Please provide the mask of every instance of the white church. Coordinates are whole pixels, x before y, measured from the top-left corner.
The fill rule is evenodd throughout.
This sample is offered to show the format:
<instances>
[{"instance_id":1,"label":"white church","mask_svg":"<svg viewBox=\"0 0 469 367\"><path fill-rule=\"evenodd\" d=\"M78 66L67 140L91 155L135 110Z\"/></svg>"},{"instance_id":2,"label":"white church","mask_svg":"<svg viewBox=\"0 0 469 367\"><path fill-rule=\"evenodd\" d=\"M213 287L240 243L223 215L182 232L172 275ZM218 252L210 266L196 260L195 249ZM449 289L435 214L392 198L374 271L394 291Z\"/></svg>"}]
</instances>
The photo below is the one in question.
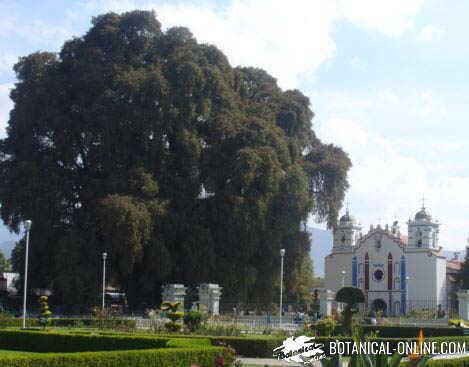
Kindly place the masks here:
<instances>
[{"instance_id":1,"label":"white church","mask_svg":"<svg viewBox=\"0 0 469 367\"><path fill-rule=\"evenodd\" d=\"M382 311L391 315L403 314L411 310L440 309L447 311L450 307L447 282L447 267L460 262L455 259L448 261L443 255L442 247L438 243L439 229L440 223L433 218L423 205L421 210L416 213L414 218L407 221L408 236L402 235L397 221L391 226L371 226L367 234L362 234L360 225L348 210L340 219L338 226L334 230L332 251L325 259L325 288L331 295L344 286L354 286L363 290L366 300L364 307L368 310Z\"/></svg>"}]
</instances>

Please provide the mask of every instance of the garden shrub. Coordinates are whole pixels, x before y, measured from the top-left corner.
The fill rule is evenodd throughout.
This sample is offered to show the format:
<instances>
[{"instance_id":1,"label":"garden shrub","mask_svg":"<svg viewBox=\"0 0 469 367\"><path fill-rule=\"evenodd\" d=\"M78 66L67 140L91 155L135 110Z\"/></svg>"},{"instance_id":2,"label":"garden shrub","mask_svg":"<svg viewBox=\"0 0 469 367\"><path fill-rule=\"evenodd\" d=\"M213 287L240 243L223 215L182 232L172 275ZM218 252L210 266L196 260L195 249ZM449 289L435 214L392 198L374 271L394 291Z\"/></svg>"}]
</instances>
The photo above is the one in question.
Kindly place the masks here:
<instances>
[{"instance_id":1,"label":"garden shrub","mask_svg":"<svg viewBox=\"0 0 469 367\"><path fill-rule=\"evenodd\" d=\"M49 308L48 301L48 297L46 296L40 296L38 300L38 301L40 308L40 314L39 321L40 325L44 328L46 327L49 321L49 319L52 314L52 313Z\"/></svg>"},{"instance_id":2,"label":"garden shrub","mask_svg":"<svg viewBox=\"0 0 469 367\"><path fill-rule=\"evenodd\" d=\"M0 356L0 367L61 367L65 366L70 367L133 367L137 366L154 367L187 367L193 364L203 367L213 367L216 359L222 357L227 366L232 360L229 352L223 348L217 347L204 347L188 348L177 348L117 351L105 352L62 353L56 354L49 353L45 354L30 356Z\"/></svg>"},{"instance_id":3,"label":"garden shrub","mask_svg":"<svg viewBox=\"0 0 469 367\"><path fill-rule=\"evenodd\" d=\"M326 317L311 325L311 329L315 331L316 331L317 335L320 336L328 336L333 335L334 331L336 327L337 323L334 319L330 317Z\"/></svg>"},{"instance_id":4,"label":"garden shrub","mask_svg":"<svg viewBox=\"0 0 469 367\"><path fill-rule=\"evenodd\" d=\"M97 351L123 350L164 348L169 338L160 338L140 336L124 335L85 335L65 333L32 331L6 330L0 330L0 349L55 353Z\"/></svg>"},{"instance_id":5,"label":"garden shrub","mask_svg":"<svg viewBox=\"0 0 469 367\"><path fill-rule=\"evenodd\" d=\"M184 315L184 323L191 332L193 332L200 327L201 323L203 319L203 315L199 312L189 312Z\"/></svg>"},{"instance_id":6,"label":"garden shrub","mask_svg":"<svg viewBox=\"0 0 469 367\"><path fill-rule=\"evenodd\" d=\"M172 338L167 342L166 347L195 347L212 346L211 340L206 338Z\"/></svg>"},{"instance_id":7,"label":"garden shrub","mask_svg":"<svg viewBox=\"0 0 469 367\"><path fill-rule=\"evenodd\" d=\"M227 345L232 347L236 350L238 354L244 357L263 358L272 358L273 353L273 349L281 345L286 338L287 337L212 337L211 340L213 345ZM316 337L314 341L324 344L324 350L327 355L329 348L329 342L338 340L346 342L353 341L352 337L337 336L333 337ZM397 347L397 343L403 341L418 341L418 338L384 338L374 337L367 340L371 341L384 342L389 342L391 350ZM466 342L466 349L469 349L469 337L457 336L455 337L435 337L426 339L426 341L447 342L447 341L456 342Z\"/></svg>"},{"instance_id":8,"label":"garden shrub","mask_svg":"<svg viewBox=\"0 0 469 367\"><path fill-rule=\"evenodd\" d=\"M114 329L120 327L124 327L127 329L135 329L136 325L136 321L132 320L113 318L106 319L86 318L52 318L48 320L48 327L79 327L102 328L107 328ZM0 328L15 327L21 327L22 323L22 318L0 318ZM40 326L38 319L27 318L26 323L27 327L36 327Z\"/></svg>"},{"instance_id":9,"label":"garden shrub","mask_svg":"<svg viewBox=\"0 0 469 367\"><path fill-rule=\"evenodd\" d=\"M348 334L351 334L352 330L352 321L354 312L355 313L359 311L356 307L357 304L365 302L365 297L362 290L358 288L354 287L343 287L337 292L336 297L336 301L346 303L345 308L343 312L343 323L344 327Z\"/></svg>"},{"instance_id":10,"label":"garden shrub","mask_svg":"<svg viewBox=\"0 0 469 367\"><path fill-rule=\"evenodd\" d=\"M184 317L184 313L182 312L178 312L178 309L181 304L181 302L173 302L166 301L165 303L164 301L160 307L161 311L168 311L167 316L171 321L165 324L166 329L171 332L176 332L180 330L182 326L182 323L178 321Z\"/></svg>"}]
</instances>

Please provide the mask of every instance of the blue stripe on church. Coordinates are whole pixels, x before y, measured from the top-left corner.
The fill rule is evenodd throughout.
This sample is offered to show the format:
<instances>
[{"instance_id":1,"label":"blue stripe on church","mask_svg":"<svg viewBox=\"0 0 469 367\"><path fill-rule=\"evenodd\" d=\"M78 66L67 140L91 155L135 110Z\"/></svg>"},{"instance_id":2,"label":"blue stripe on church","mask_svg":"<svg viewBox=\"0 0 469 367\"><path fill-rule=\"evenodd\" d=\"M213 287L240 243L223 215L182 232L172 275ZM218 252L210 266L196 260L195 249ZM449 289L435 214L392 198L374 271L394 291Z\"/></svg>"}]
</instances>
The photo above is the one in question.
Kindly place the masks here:
<instances>
[{"instance_id":1,"label":"blue stripe on church","mask_svg":"<svg viewBox=\"0 0 469 367\"><path fill-rule=\"evenodd\" d=\"M401 272L400 273L400 287L402 292L401 293L401 313L404 314L406 313L406 302L407 304L406 295L406 290L407 286L406 281L406 261L404 256L401 256L401 263L400 268Z\"/></svg>"},{"instance_id":2,"label":"blue stripe on church","mask_svg":"<svg viewBox=\"0 0 469 367\"><path fill-rule=\"evenodd\" d=\"M352 260L352 285L353 287L357 287L357 258L355 255Z\"/></svg>"}]
</instances>

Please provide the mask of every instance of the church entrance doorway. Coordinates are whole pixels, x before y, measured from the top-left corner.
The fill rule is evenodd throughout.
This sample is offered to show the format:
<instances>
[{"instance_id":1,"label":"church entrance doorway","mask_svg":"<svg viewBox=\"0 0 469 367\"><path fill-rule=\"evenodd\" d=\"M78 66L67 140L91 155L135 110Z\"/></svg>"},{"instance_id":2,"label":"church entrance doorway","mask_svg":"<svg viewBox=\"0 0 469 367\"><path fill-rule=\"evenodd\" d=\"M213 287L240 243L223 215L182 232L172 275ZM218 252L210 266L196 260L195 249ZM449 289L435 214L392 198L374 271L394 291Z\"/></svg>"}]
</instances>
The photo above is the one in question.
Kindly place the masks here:
<instances>
[{"instance_id":1,"label":"church entrance doorway","mask_svg":"<svg viewBox=\"0 0 469 367\"><path fill-rule=\"evenodd\" d=\"M377 299L373 301L372 305L372 309L376 312L383 312L383 314L385 314L387 309L387 305L385 301L381 299Z\"/></svg>"}]
</instances>

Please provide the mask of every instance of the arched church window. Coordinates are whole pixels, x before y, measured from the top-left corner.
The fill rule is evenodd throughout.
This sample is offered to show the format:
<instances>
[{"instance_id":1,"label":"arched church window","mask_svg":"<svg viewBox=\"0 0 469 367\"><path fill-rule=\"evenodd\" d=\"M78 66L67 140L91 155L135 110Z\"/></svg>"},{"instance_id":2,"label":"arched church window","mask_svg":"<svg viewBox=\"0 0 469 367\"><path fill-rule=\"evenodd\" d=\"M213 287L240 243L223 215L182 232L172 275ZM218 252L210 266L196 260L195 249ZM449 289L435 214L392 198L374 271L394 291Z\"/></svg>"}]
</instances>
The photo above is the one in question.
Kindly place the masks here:
<instances>
[{"instance_id":1,"label":"arched church window","mask_svg":"<svg viewBox=\"0 0 469 367\"><path fill-rule=\"evenodd\" d=\"M398 277L397 276L394 280L394 287L395 289L399 289L400 287L400 278Z\"/></svg>"},{"instance_id":2,"label":"arched church window","mask_svg":"<svg viewBox=\"0 0 469 367\"><path fill-rule=\"evenodd\" d=\"M363 264L361 263L359 263L358 268L358 273L361 274L362 274L363 268Z\"/></svg>"},{"instance_id":3,"label":"arched church window","mask_svg":"<svg viewBox=\"0 0 469 367\"><path fill-rule=\"evenodd\" d=\"M395 274L399 274L399 262L396 262L394 265L394 270Z\"/></svg>"},{"instance_id":4,"label":"arched church window","mask_svg":"<svg viewBox=\"0 0 469 367\"><path fill-rule=\"evenodd\" d=\"M344 244L345 244L346 240L346 238L344 234L341 239L341 243Z\"/></svg>"}]
</instances>

